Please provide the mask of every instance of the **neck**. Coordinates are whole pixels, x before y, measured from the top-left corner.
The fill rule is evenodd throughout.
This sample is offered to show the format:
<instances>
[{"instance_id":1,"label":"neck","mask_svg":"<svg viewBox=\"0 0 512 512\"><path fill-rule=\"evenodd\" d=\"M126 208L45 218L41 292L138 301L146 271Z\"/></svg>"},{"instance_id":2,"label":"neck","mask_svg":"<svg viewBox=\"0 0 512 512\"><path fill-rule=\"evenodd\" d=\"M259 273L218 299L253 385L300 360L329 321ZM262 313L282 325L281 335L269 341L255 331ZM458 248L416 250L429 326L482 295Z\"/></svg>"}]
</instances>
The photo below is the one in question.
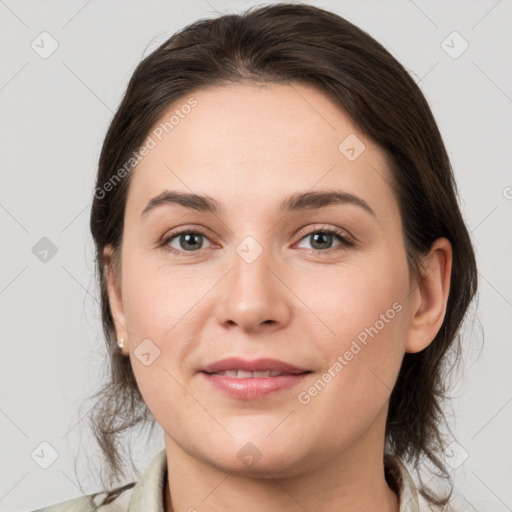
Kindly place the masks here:
<instances>
[{"instance_id":1,"label":"neck","mask_svg":"<svg viewBox=\"0 0 512 512\"><path fill-rule=\"evenodd\" d=\"M337 510L357 510L361 512L399 512L399 499L386 482L383 460L383 439L375 434L382 430L375 424L366 434L349 448L328 458L312 462L314 456L300 461L294 471L288 472L286 476L277 475L270 469L261 471L256 477L244 475L220 468L193 457L166 435L165 439L168 464L165 492L165 512L189 511L227 512L241 510L249 512L261 512L271 510L279 510L285 512L302 512L307 509L322 512Z\"/></svg>"},{"instance_id":2,"label":"neck","mask_svg":"<svg viewBox=\"0 0 512 512\"><path fill-rule=\"evenodd\" d=\"M327 502L322 498L322 503L310 504L315 506L317 511L332 510L334 506L341 510L355 508L360 511L398 512L399 512L399 500L397 495L387 486L382 493L382 498L378 498L379 494L377 491L373 493L375 504L370 504L369 495L360 495L357 500L351 500L350 504L342 504L338 501L335 503ZM169 485L169 481L166 479L164 490L164 499L165 507L164 512L175 512L179 510L186 510L190 512L197 512L198 508L190 507L186 509L180 508L179 499L174 500L176 508L173 508ZM279 500L273 499L269 499L269 504L262 505L260 501L256 508L252 508L244 499L245 509L249 511L258 511L269 510L268 506L276 507L280 510L285 510L278 504ZM292 493L288 492L288 506L286 510L301 512L305 510L312 510L303 505L297 500L293 498ZM203 510L213 511L216 510L222 510L226 511L232 509L223 508L225 505L220 505L216 508L208 508L202 507ZM361 507L361 497L368 501L367 505Z\"/></svg>"}]
</instances>

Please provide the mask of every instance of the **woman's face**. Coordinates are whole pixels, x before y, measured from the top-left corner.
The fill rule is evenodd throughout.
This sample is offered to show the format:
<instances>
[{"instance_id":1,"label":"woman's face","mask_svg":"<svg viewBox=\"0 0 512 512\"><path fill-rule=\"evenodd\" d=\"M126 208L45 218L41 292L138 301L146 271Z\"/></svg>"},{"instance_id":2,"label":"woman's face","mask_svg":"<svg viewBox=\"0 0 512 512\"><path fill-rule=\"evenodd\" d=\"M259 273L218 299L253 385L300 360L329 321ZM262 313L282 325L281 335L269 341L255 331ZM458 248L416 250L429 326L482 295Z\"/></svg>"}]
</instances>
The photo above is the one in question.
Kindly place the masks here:
<instances>
[{"instance_id":1,"label":"woman's face","mask_svg":"<svg viewBox=\"0 0 512 512\"><path fill-rule=\"evenodd\" d=\"M251 85L215 87L195 93L172 106L148 136L146 154L133 172L126 204L119 289L109 291L119 338L124 337L139 388L153 416L164 430L166 447L227 471L271 471L273 475L293 475L342 456L357 456L363 446L382 446L388 400L408 344L409 328L418 297L410 283L398 205L391 186L391 176L385 156L322 92L301 84ZM262 358L279 360L309 373L275 377L243 374L207 375L205 367L226 358L240 358L249 363ZM171 194L208 196L210 202L200 200L174 201ZM321 194L339 194L326 201ZM230 370L243 364L227 363Z\"/></svg>"}]
</instances>

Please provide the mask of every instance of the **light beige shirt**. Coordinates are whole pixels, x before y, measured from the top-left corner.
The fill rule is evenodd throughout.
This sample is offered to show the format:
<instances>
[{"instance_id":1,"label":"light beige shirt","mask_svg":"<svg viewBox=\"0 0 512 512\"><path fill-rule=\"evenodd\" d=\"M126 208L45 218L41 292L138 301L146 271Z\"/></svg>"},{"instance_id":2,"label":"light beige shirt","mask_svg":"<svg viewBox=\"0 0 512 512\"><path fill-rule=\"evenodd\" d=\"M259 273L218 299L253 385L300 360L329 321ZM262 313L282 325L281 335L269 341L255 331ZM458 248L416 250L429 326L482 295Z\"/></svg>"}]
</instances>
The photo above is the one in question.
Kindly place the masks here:
<instances>
[{"instance_id":1,"label":"light beige shirt","mask_svg":"<svg viewBox=\"0 0 512 512\"><path fill-rule=\"evenodd\" d=\"M167 461L166 450L162 449L154 458L137 483L132 487L123 491L111 502L102 506L98 506L106 496L105 492L79 497L51 506L37 510L32 512L165 512L164 489L167 477ZM388 482L393 482L392 486L399 495L400 512L422 512L427 509L419 506L418 496L415 484L407 469L400 459L391 455L385 454L384 465ZM190 510L194 510L192 505Z\"/></svg>"}]
</instances>

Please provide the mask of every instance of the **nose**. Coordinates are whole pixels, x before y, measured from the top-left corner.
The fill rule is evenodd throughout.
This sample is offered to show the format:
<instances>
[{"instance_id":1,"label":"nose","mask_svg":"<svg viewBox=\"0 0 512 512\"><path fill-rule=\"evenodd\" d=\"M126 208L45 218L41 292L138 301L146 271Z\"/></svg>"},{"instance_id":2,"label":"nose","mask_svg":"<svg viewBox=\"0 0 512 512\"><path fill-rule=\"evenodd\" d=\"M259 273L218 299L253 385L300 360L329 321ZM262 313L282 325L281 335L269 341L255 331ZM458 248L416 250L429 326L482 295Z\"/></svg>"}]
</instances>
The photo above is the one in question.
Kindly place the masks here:
<instances>
[{"instance_id":1,"label":"nose","mask_svg":"<svg viewBox=\"0 0 512 512\"><path fill-rule=\"evenodd\" d=\"M290 320L291 313L290 292L284 282L283 276L279 276L278 266L270 258L265 251L253 261L246 259L235 252L233 259L233 265L227 276L222 280L223 284L216 297L216 317L219 323L226 327L235 328L236 326L246 333L269 332L283 328Z\"/></svg>"}]
</instances>

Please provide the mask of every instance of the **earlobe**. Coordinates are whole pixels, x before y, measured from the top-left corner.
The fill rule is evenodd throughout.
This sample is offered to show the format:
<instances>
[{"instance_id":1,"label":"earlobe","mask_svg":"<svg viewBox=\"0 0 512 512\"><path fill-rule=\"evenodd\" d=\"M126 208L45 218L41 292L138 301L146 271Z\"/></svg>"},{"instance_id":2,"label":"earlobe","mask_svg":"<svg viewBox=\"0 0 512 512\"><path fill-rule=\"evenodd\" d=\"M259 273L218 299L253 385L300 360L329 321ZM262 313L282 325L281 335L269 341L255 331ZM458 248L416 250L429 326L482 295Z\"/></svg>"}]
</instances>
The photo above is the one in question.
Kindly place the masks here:
<instances>
[{"instance_id":1,"label":"earlobe","mask_svg":"<svg viewBox=\"0 0 512 512\"><path fill-rule=\"evenodd\" d=\"M122 301L121 286L119 274L113 252L111 246L106 246L103 252L103 258L105 273L105 278L111 313L115 326L117 340L121 339L125 340L124 345L121 351L126 354L127 352L127 342L128 338Z\"/></svg>"},{"instance_id":2,"label":"earlobe","mask_svg":"<svg viewBox=\"0 0 512 512\"><path fill-rule=\"evenodd\" d=\"M421 274L411 300L411 315L406 344L406 352L411 353L419 352L427 347L434 339L442 325L445 316L447 303L449 295L452 264L452 248L450 242L445 238L439 238L433 243L430 251L423 259L421 267Z\"/></svg>"}]
</instances>

